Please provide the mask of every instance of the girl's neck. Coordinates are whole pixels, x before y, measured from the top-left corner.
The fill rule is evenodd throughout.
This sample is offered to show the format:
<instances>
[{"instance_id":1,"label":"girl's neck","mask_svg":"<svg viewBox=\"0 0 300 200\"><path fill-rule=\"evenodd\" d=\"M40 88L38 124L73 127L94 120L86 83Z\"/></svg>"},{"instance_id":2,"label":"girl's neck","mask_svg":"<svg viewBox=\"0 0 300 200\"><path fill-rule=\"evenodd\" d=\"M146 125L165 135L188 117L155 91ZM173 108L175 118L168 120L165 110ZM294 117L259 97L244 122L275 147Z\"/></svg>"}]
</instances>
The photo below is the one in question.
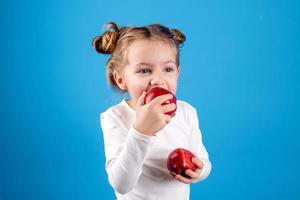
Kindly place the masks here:
<instances>
[{"instance_id":1,"label":"girl's neck","mask_svg":"<svg viewBox=\"0 0 300 200\"><path fill-rule=\"evenodd\" d=\"M135 105L132 100L133 99L129 99L125 100L128 105L134 110L135 110Z\"/></svg>"}]
</instances>

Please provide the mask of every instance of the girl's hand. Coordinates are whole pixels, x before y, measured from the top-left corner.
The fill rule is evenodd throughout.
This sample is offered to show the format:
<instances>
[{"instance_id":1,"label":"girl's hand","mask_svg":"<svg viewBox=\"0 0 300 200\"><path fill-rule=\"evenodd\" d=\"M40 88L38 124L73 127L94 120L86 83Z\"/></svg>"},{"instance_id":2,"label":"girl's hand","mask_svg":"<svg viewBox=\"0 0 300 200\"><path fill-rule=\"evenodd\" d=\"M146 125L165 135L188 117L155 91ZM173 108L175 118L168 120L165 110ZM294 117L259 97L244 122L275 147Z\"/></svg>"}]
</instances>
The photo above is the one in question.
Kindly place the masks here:
<instances>
[{"instance_id":1,"label":"girl's hand","mask_svg":"<svg viewBox=\"0 0 300 200\"><path fill-rule=\"evenodd\" d=\"M193 163L197 165L197 169L194 171L190 170L192 169L187 169L185 172L185 174L189 176L191 178L188 178L184 177L179 174L175 174L171 173L171 175L175 177L178 181L188 184L193 183L191 182L196 182L200 177L201 172L203 167L203 162L197 158L194 157L192 160Z\"/></svg>"},{"instance_id":2,"label":"girl's hand","mask_svg":"<svg viewBox=\"0 0 300 200\"><path fill-rule=\"evenodd\" d=\"M153 100L146 104L144 104L144 101L146 93L145 90L139 98L136 105L136 119L133 125L134 128L141 133L151 136L153 135L166 126L171 120L171 119L174 115L170 116L164 113L170 112L176 108L176 105L173 103L164 105L160 105L164 102L174 97L170 94L162 95L155 98Z\"/></svg>"}]
</instances>

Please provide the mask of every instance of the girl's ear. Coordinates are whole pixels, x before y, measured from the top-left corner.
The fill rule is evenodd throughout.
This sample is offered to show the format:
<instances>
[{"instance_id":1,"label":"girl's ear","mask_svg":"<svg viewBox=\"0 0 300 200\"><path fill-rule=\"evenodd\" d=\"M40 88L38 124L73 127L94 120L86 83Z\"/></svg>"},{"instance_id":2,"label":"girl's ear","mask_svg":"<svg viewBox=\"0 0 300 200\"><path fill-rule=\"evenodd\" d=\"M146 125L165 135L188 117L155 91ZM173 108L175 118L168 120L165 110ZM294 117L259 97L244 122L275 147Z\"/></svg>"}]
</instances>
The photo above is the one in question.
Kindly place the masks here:
<instances>
[{"instance_id":1,"label":"girl's ear","mask_svg":"<svg viewBox=\"0 0 300 200\"><path fill-rule=\"evenodd\" d=\"M121 73L117 72L119 71L114 71L113 76L115 81L120 89L125 91L126 89L127 91L127 88L124 78Z\"/></svg>"}]
</instances>

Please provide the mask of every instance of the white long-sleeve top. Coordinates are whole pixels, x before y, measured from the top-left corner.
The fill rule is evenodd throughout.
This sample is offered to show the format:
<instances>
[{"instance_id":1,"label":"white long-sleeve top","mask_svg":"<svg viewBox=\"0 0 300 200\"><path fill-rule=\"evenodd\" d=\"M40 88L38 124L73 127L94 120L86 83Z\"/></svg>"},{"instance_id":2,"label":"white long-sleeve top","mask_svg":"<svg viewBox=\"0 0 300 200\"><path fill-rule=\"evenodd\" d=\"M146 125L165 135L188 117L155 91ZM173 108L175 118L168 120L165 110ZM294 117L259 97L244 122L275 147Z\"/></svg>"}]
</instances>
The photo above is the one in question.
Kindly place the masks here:
<instances>
[{"instance_id":1,"label":"white long-sleeve top","mask_svg":"<svg viewBox=\"0 0 300 200\"><path fill-rule=\"evenodd\" d=\"M109 182L114 189L118 200L165 200L169 199L176 200L189 200L190 186L177 180L171 176L167 168L167 158L170 152L177 148L184 148L189 150L195 154L204 164L199 181L205 179L209 174L211 170L211 164L208 157L208 154L202 142L202 138L198 123L198 119L196 111L191 105L183 101L177 100L177 109L176 114L167 125L153 136L148 136L144 135L133 128L133 124L135 120L135 112L124 99L118 104L111 107L100 115L100 121L103 133L105 150L106 162L105 166L108 176Z\"/></svg>"}]
</instances>

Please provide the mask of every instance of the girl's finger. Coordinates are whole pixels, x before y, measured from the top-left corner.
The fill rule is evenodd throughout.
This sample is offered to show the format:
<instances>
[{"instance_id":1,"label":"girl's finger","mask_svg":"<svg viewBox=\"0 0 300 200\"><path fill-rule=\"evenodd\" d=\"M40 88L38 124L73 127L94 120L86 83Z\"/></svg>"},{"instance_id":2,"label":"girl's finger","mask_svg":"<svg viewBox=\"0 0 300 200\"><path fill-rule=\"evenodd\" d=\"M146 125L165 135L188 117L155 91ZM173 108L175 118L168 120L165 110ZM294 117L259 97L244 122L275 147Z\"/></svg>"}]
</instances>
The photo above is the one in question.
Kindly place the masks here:
<instances>
[{"instance_id":1,"label":"girl's finger","mask_svg":"<svg viewBox=\"0 0 300 200\"><path fill-rule=\"evenodd\" d=\"M171 117L173 117L177 114L176 113L177 112L172 113Z\"/></svg>"},{"instance_id":2,"label":"girl's finger","mask_svg":"<svg viewBox=\"0 0 300 200\"><path fill-rule=\"evenodd\" d=\"M192 162L197 165L198 168L202 169L203 167L203 162L200 160L194 157L193 159L192 157Z\"/></svg>"},{"instance_id":3,"label":"girl's finger","mask_svg":"<svg viewBox=\"0 0 300 200\"><path fill-rule=\"evenodd\" d=\"M179 174L178 173L175 177L176 179L184 183L188 184L192 182L192 179L187 178L182 176Z\"/></svg>"},{"instance_id":4,"label":"girl's finger","mask_svg":"<svg viewBox=\"0 0 300 200\"><path fill-rule=\"evenodd\" d=\"M144 101L146 93L144 90L143 92L139 98L138 98L137 102L137 106L141 106L144 105Z\"/></svg>"},{"instance_id":5,"label":"girl's finger","mask_svg":"<svg viewBox=\"0 0 300 200\"><path fill-rule=\"evenodd\" d=\"M185 172L185 174L192 178L193 179L199 179L200 175L200 170L192 171L191 169L187 169Z\"/></svg>"},{"instance_id":6,"label":"girl's finger","mask_svg":"<svg viewBox=\"0 0 300 200\"><path fill-rule=\"evenodd\" d=\"M160 105L165 102L173 98L173 95L169 94L163 94L165 95L158 96L151 101L151 103Z\"/></svg>"},{"instance_id":7,"label":"girl's finger","mask_svg":"<svg viewBox=\"0 0 300 200\"><path fill-rule=\"evenodd\" d=\"M174 103L169 103L171 104L162 105L162 107L161 108L163 113L165 113L175 110L176 106L176 104Z\"/></svg>"},{"instance_id":8,"label":"girl's finger","mask_svg":"<svg viewBox=\"0 0 300 200\"><path fill-rule=\"evenodd\" d=\"M162 118L163 118L164 121L167 125L171 120L171 116L163 114Z\"/></svg>"}]
</instances>

